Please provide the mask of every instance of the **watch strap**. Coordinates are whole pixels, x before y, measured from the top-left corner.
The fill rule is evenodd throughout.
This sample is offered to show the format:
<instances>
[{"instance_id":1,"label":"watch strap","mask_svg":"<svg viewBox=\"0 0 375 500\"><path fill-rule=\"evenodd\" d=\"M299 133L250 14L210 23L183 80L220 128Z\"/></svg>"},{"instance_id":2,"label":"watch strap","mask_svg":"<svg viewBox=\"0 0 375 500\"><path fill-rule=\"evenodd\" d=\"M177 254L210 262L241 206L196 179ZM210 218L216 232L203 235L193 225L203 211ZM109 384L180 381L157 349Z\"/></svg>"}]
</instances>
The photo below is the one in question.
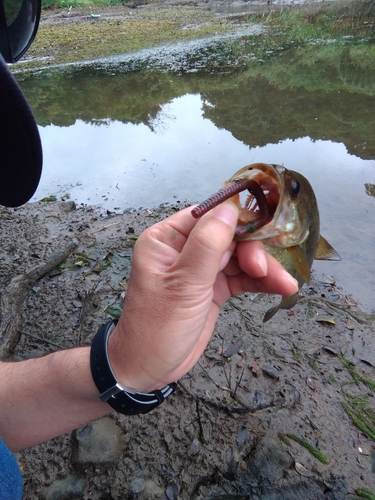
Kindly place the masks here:
<instances>
[{"instance_id":1,"label":"watch strap","mask_svg":"<svg viewBox=\"0 0 375 500\"><path fill-rule=\"evenodd\" d=\"M161 404L168 396L174 392L177 386L175 382L167 385L163 389L155 391L151 393L139 393L125 387L118 382L111 368L108 356L108 340L118 321L112 320L100 328L94 337L91 347L90 358L90 363L93 379L100 393L100 399L106 402L115 410L120 413L128 415L145 414L152 410Z\"/></svg>"}]
</instances>

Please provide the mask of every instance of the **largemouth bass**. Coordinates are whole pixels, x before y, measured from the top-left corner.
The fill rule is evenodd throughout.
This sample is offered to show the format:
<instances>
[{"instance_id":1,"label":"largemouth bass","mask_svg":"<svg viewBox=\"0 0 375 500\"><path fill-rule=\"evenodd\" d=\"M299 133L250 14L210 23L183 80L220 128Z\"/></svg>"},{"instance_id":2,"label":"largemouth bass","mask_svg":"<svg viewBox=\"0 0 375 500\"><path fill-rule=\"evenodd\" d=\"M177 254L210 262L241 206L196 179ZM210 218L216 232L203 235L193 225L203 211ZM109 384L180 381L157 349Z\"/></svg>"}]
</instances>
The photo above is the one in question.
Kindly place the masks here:
<instances>
[{"instance_id":1,"label":"largemouth bass","mask_svg":"<svg viewBox=\"0 0 375 500\"><path fill-rule=\"evenodd\" d=\"M262 163L256 163L245 167L237 172L225 183L223 188L194 209L191 214L195 217L199 217L228 198L239 206L240 212L234 240L262 240L268 253L275 257L292 276L298 281L299 289L310 280L310 271L313 260L341 260L340 256L320 233L320 222L317 201L313 190L307 179L299 173L288 169L280 165L273 165ZM266 312L263 322L267 321L274 316L279 309L290 309L296 304L298 297L297 293L292 296L283 296L280 303ZM243 199L243 190L251 192Z\"/></svg>"}]
</instances>

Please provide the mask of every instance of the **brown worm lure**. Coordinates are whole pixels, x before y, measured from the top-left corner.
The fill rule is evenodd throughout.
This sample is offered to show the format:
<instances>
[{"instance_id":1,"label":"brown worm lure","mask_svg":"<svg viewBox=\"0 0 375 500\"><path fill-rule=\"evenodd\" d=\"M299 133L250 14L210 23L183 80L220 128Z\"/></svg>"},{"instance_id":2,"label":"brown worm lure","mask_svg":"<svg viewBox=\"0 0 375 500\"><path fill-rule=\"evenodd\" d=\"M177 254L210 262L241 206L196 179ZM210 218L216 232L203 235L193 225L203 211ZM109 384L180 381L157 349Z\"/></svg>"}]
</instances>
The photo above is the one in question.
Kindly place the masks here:
<instances>
[{"instance_id":1,"label":"brown worm lure","mask_svg":"<svg viewBox=\"0 0 375 500\"><path fill-rule=\"evenodd\" d=\"M267 223L270 217L270 211L265 194L258 182L251 180L235 179L232 183L215 193L192 210L192 216L195 218L199 218L221 203L235 195L247 190L253 195L257 202L259 210L257 217L243 225L237 227L235 232L236 236L241 237L253 232L262 227Z\"/></svg>"}]
</instances>

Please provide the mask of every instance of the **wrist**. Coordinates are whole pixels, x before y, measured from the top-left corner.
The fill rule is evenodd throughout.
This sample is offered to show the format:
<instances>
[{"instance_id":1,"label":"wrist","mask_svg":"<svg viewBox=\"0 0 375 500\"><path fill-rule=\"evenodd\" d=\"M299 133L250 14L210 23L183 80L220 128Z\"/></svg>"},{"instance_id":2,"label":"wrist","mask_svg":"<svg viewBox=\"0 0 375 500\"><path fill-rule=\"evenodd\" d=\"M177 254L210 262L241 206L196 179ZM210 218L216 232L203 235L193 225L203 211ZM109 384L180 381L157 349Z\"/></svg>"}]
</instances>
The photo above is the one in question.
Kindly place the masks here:
<instances>
[{"instance_id":1,"label":"wrist","mask_svg":"<svg viewBox=\"0 0 375 500\"><path fill-rule=\"evenodd\" d=\"M117 321L111 321L99 329L93 340L90 355L90 365L93 379L100 393L100 399L108 404L118 412L128 415L144 414L152 410L161 404L176 388L176 383L168 384L159 390L155 390L148 393L138 392L134 389L123 385L117 378L112 368L108 354L108 342L112 332L115 328Z\"/></svg>"},{"instance_id":2,"label":"wrist","mask_svg":"<svg viewBox=\"0 0 375 500\"><path fill-rule=\"evenodd\" d=\"M134 341L131 340L131 336L124 332L123 325L119 319L113 330L108 337L107 352L109 362L114 375L121 385L133 392L142 392L146 393L162 387L158 387L154 380L150 380L141 367L142 361L132 347Z\"/></svg>"}]
</instances>

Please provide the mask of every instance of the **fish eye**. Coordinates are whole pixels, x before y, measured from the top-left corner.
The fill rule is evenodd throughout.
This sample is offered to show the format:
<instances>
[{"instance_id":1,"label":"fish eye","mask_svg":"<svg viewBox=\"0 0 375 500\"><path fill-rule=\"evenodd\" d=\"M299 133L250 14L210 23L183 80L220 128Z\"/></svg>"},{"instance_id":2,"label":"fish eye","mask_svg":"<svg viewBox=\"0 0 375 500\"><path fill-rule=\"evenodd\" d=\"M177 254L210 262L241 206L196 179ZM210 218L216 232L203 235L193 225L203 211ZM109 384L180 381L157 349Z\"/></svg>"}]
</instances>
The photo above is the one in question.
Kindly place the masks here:
<instances>
[{"instance_id":1,"label":"fish eye","mask_svg":"<svg viewBox=\"0 0 375 500\"><path fill-rule=\"evenodd\" d=\"M300 191L300 185L298 181L293 180L291 183L291 195L293 198L298 196L298 195Z\"/></svg>"}]
</instances>

